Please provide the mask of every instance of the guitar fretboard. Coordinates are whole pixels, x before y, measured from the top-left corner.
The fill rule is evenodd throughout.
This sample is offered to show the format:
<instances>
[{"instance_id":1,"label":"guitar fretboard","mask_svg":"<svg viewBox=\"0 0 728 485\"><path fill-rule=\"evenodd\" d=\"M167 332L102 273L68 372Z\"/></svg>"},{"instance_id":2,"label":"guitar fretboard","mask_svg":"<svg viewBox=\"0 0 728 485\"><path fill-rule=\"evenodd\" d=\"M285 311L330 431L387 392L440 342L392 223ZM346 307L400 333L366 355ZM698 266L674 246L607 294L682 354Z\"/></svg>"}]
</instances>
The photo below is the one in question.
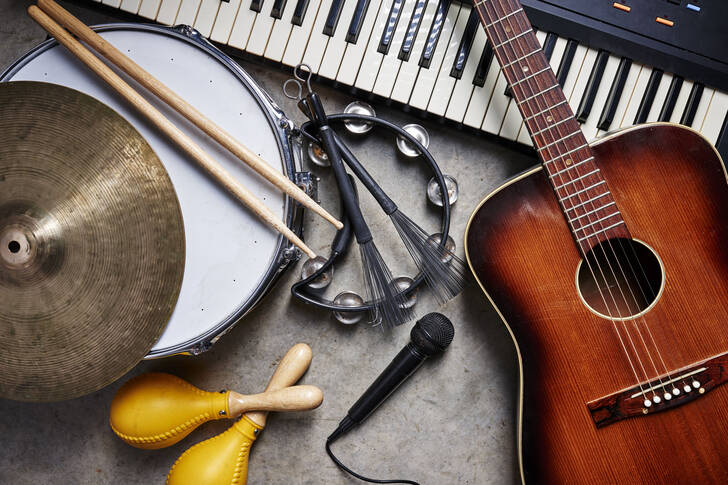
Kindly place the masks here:
<instances>
[{"instance_id":1,"label":"guitar fretboard","mask_svg":"<svg viewBox=\"0 0 728 485\"><path fill-rule=\"evenodd\" d=\"M518 0L478 0L474 4L516 102L578 246L585 252L603 240L614 237L630 237L624 221L595 161L591 150L553 72L527 17Z\"/></svg>"}]
</instances>

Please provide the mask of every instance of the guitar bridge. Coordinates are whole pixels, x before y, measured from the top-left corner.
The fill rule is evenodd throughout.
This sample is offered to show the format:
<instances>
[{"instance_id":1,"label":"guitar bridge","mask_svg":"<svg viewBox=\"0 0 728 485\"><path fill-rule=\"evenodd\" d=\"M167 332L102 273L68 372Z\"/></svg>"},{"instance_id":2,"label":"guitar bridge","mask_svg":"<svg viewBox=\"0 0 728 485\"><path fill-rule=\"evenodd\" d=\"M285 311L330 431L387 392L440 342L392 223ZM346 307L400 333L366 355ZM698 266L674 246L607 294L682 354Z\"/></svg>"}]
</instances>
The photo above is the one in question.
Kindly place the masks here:
<instances>
[{"instance_id":1,"label":"guitar bridge","mask_svg":"<svg viewBox=\"0 0 728 485\"><path fill-rule=\"evenodd\" d=\"M701 397L728 380L728 352L726 352L648 381L603 397L587 403L587 407L597 428L600 428L627 418L652 414L668 410L688 403Z\"/></svg>"}]
</instances>

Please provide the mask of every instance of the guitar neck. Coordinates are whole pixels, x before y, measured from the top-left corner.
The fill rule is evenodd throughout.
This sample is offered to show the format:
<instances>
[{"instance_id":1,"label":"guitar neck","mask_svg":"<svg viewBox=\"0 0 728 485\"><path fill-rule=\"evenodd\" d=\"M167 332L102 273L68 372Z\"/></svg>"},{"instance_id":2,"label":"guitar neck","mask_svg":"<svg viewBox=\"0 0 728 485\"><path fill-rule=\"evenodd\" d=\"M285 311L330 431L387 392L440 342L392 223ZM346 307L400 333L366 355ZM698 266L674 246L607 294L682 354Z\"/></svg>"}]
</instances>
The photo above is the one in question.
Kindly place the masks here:
<instances>
[{"instance_id":1,"label":"guitar neck","mask_svg":"<svg viewBox=\"0 0 728 485\"><path fill-rule=\"evenodd\" d=\"M613 237L630 237L625 224L606 183L600 172L590 148L533 30L529 21L518 0L475 0L474 6L484 27L495 56L512 91L513 99L520 111L546 173L557 197L578 247L585 253L600 242Z\"/></svg>"}]
</instances>

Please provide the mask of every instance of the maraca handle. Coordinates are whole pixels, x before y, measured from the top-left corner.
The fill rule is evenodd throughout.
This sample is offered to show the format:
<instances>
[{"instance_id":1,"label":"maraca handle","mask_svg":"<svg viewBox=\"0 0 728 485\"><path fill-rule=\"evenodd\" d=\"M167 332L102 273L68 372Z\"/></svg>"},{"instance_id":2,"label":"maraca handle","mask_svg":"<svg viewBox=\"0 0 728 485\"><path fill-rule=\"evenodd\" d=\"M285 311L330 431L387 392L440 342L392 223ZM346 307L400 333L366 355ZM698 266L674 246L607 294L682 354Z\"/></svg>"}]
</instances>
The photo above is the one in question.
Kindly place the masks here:
<instances>
[{"instance_id":1,"label":"maraca handle","mask_svg":"<svg viewBox=\"0 0 728 485\"><path fill-rule=\"evenodd\" d=\"M309 385L288 387L274 391L267 391L263 393L251 395L244 395L231 391L229 395L228 407L231 416L235 416L249 410L264 411L304 411L316 408L320 405L323 399L323 393L319 388Z\"/></svg>"},{"instance_id":2,"label":"maraca handle","mask_svg":"<svg viewBox=\"0 0 728 485\"><path fill-rule=\"evenodd\" d=\"M249 451L261 428L244 416L225 432L200 443L190 448L181 455L171 469L167 477L166 485L245 485L247 481Z\"/></svg>"}]
</instances>

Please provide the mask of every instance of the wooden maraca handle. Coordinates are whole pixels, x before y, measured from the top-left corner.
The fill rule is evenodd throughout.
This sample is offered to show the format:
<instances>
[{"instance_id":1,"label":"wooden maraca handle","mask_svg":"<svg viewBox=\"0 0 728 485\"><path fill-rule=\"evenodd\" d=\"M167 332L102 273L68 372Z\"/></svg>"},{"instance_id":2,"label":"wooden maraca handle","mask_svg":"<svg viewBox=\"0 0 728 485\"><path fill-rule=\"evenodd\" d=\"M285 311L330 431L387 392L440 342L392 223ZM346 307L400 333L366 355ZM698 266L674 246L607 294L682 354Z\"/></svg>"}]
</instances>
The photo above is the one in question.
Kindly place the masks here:
<instances>
[{"instance_id":1,"label":"wooden maraca handle","mask_svg":"<svg viewBox=\"0 0 728 485\"><path fill-rule=\"evenodd\" d=\"M308 368L312 360L312 350L309 345L302 343L298 343L289 349L289 350L281 360L270 380L265 391L276 391L294 385L301 378ZM245 413L245 416L259 426L264 427L267 419L267 411Z\"/></svg>"},{"instance_id":2,"label":"wooden maraca handle","mask_svg":"<svg viewBox=\"0 0 728 485\"><path fill-rule=\"evenodd\" d=\"M252 395L243 395L233 391L230 392L228 398L228 408L231 416L235 416L249 410L264 411L304 411L316 408L320 405L323 399L323 392L317 387L309 385L300 385Z\"/></svg>"}]
</instances>

